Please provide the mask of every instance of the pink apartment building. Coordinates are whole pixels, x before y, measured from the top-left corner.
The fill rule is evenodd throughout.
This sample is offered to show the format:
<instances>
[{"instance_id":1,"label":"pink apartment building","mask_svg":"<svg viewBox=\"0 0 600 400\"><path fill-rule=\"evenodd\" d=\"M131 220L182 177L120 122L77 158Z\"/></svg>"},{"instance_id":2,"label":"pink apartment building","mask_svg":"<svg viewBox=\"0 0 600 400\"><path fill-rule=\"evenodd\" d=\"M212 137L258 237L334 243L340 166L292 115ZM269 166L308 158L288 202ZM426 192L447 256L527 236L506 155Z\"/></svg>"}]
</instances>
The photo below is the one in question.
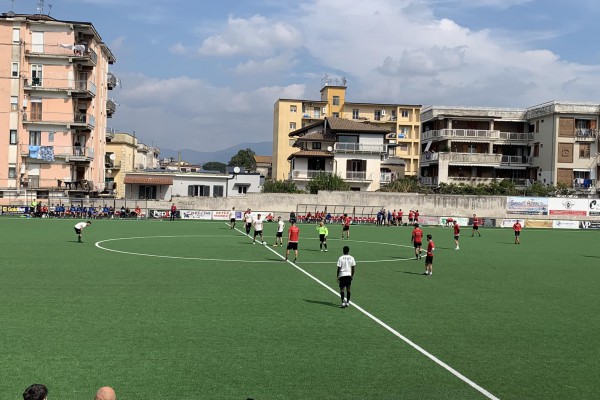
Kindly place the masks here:
<instances>
[{"instance_id":1,"label":"pink apartment building","mask_svg":"<svg viewBox=\"0 0 600 400\"><path fill-rule=\"evenodd\" d=\"M0 15L0 190L2 204L19 204L33 197L42 198L65 197L82 197L93 196L104 189L105 175L105 152L107 119L115 113L116 104L110 99L109 91L117 85L117 79L109 71L109 67L116 59L90 22L60 21L45 15L26 15L5 13Z\"/></svg>"}]
</instances>

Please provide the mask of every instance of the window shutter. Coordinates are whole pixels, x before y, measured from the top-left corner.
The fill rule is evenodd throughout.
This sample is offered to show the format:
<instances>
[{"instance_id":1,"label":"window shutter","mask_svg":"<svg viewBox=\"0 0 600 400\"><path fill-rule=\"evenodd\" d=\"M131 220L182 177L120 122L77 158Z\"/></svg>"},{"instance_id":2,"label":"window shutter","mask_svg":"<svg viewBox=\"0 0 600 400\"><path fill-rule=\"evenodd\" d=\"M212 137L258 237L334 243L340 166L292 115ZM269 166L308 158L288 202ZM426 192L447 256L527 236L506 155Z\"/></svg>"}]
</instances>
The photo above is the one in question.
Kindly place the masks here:
<instances>
[{"instance_id":1,"label":"window shutter","mask_svg":"<svg viewBox=\"0 0 600 400\"><path fill-rule=\"evenodd\" d=\"M189 197L193 197L194 195L194 186L190 185L188 187L188 195Z\"/></svg>"}]
</instances>

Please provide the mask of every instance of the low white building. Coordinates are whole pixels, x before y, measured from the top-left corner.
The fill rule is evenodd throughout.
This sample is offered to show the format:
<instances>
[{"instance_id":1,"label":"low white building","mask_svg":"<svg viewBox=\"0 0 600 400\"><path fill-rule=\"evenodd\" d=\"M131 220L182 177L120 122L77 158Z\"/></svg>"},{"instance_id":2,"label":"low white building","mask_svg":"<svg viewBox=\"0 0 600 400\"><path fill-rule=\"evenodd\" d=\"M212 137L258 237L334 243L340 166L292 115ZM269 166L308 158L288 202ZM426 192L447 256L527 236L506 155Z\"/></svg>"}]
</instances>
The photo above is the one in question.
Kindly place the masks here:
<instances>
[{"instance_id":1,"label":"low white building","mask_svg":"<svg viewBox=\"0 0 600 400\"><path fill-rule=\"evenodd\" d=\"M159 171L148 171L127 173L124 180L125 188L125 199L131 199L162 200L171 201L173 197L229 197L242 196L248 193L259 193L262 188L262 181L259 173L226 173L204 172L186 173L161 170Z\"/></svg>"}]
</instances>

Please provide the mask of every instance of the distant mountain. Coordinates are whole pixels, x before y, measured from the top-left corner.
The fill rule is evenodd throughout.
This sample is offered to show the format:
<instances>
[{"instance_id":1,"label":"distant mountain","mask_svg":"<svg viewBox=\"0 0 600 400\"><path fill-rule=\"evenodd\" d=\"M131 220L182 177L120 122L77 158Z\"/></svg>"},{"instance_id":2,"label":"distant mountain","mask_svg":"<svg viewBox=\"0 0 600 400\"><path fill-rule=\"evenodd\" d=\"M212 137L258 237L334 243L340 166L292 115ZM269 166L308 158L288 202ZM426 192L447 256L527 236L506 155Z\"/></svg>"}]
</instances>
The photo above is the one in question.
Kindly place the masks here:
<instances>
[{"instance_id":1,"label":"distant mountain","mask_svg":"<svg viewBox=\"0 0 600 400\"><path fill-rule=\"evenodd\" d=\"M240 150L244 150L248 148L252 150L258 155L272 155L272 142L261 142L257 143L241 143L231 147L222 150L211 152L205 152L188 149L177 150L161 148L160 151L160 159L173 157L176 161L178 158L178 152L181 152L181 159L194 164L202 164L208 162L215 161L224 163L228 163L232 156L234 156Z\"/></svg>"}]
</instances>

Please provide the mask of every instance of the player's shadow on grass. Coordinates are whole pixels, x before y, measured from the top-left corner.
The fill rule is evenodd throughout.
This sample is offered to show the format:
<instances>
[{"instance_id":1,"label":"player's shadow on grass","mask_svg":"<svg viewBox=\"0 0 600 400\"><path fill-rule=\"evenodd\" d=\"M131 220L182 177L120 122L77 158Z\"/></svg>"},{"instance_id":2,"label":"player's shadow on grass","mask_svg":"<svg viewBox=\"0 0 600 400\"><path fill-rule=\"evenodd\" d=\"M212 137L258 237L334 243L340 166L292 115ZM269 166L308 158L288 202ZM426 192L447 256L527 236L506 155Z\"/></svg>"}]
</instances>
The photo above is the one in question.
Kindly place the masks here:
<instances>
[{"instance_id":1,"label":"player's shadow on grass","mask_svg":"<svg viewBox=\"0 0 600 400\"><path fill-rule=\"evenodd\" d=\"M600 258L600 256L585 255L582 257L591 258Z\"/></svg>"},{"instance_id":2,"label":"player's shadow on grass","mask_svg":"<svg viewBox=\"0 0 600 400\"><path fill-rule=\"evenodd\" d=\"M303 300L308 303L309 303L322 305L334 307L339 307L339 304L331 302L325 301L321 301L306 299Z\"/></svg>"},{"instance_id":3,"label":"player's shadow on grass","mask_svg":"<svg viewBox=\"0 0 600 400\"><path fill-rule=\"evenodd\" d=\"M398 272L407 274L422 275L423 275L423 272L418 273L420 272L406 271L398 271Z\"/></svg>"}]
</instances>

